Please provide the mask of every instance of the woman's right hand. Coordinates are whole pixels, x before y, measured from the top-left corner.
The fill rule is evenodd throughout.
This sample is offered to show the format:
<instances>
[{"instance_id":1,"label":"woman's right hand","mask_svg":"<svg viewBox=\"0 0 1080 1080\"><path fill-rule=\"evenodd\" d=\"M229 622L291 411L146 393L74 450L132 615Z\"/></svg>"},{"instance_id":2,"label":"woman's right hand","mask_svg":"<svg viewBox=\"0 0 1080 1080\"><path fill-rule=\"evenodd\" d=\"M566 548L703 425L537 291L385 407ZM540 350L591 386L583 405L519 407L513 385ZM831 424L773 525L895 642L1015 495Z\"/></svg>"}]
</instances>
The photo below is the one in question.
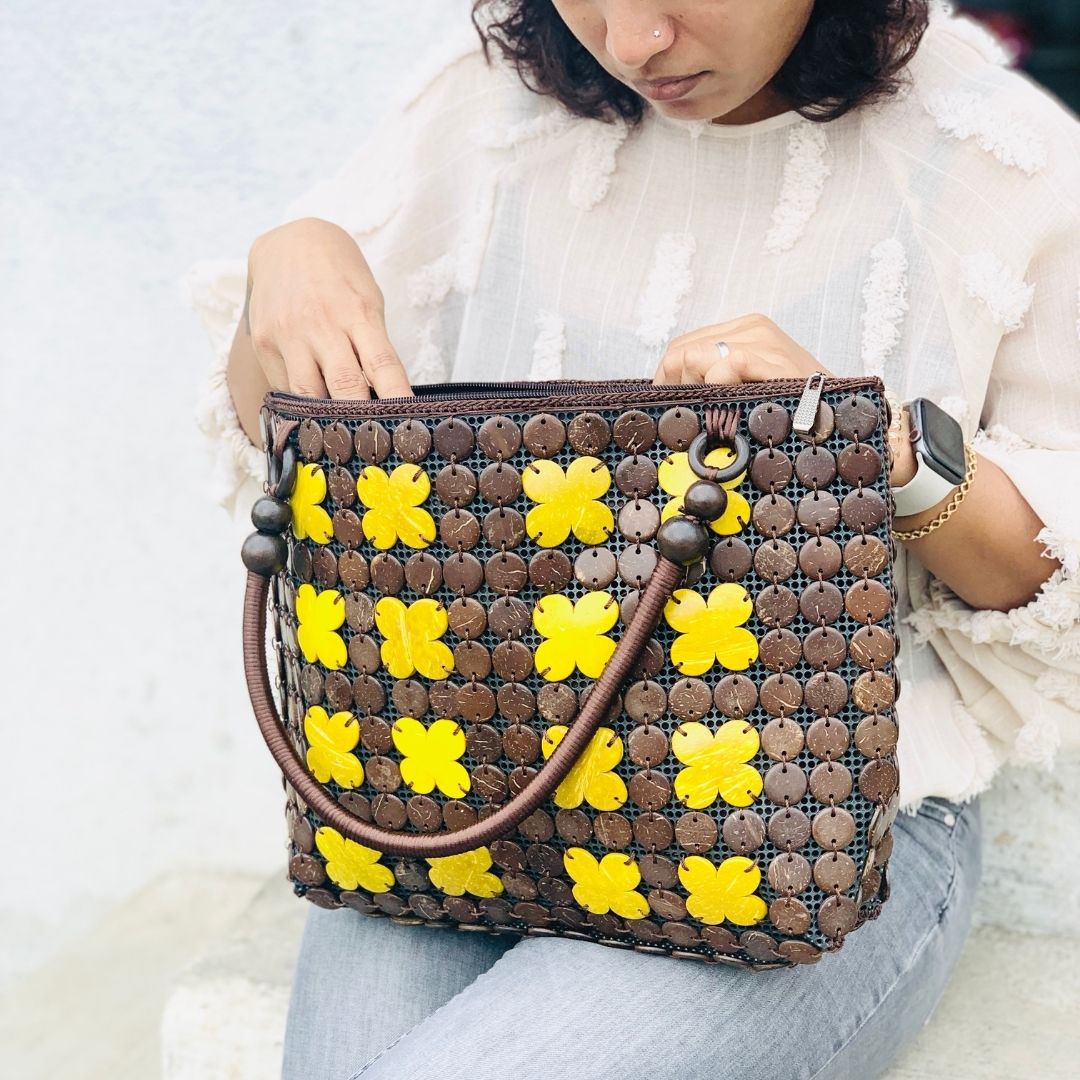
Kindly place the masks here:
<instances>
[{"instance_id":1,"label":"woman's right hand","mask_svg":"<svg viewBox=\"0 0 1080 1080\"><path fill-rule=\"evenodd\" d=\"M308 217L283 224L259 236L251 246L248 259L248 294L244 310L254 355L270 387L306 396L338 398L370 398L372 387L379 397L410 395L412 391L404 367L386 331L384 297L357 243L342 227L325 220Z\"/></svg>"}]
</instances>

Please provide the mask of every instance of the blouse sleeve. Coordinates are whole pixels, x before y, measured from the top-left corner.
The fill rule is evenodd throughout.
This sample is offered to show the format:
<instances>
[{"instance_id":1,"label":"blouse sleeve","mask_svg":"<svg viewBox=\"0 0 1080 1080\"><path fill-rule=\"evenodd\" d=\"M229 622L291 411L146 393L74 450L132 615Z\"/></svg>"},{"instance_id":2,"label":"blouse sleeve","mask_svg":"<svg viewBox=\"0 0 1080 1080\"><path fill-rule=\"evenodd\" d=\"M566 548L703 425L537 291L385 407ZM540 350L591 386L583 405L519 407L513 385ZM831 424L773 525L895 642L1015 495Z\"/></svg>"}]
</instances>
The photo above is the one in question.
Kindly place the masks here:
<instances>
[{"instance_id":1,"label":"blouse sleeve","mask_svg":"<svg viewBox=\"0 0 1080 1080\"><path fill-rule=\"evenodd\" d=\"M964 704L988 734L1000 763L1035 764L1051 770L1057 752L1080 748L1080 392L1080 209L1067 197L1060 204L1059 223L1047 232L1029 264L1026 279L1033 292L1021 324L1002 337L992 368L980 425L972 444L979 453L999 465L1046 525L1036 538L1046 556L1061 562L1029 603L1007 611L972 609L938 579L931 577L925 602L907 617L918 637L931 643L954 678Z\"/></svg>"},{"instance_id":2,"label":"blouse sleeve","mask_svg":"<svg viewBox=\"0 0 1080 1080\"><path fill-rule=\"evenodd\" d=\"M453 267L440 273L447 252L467 246L466 230L480 230L475 208L490 200L490 184L479 183L482 154L470 150L463 136L483 110L493 78L470 25L471 40L459 33L432 52L390 102L384 102L381 116L334 174L320 181L289 203L275 220L282 223L309 216L331 221L346 229L359 244L385 297L387 329L413 382L445 379L445 357L452 327L434 326L438 303L455 281ZM247 280L247 255L197 261L181 280L182 291L207 332L213 357L199 384L196 421L212 453L216 501L232 513L259 495L265 475L264 451L252 444L240 425L225 377L232 341L243 310Z\"/></svg>"}]
</instances>

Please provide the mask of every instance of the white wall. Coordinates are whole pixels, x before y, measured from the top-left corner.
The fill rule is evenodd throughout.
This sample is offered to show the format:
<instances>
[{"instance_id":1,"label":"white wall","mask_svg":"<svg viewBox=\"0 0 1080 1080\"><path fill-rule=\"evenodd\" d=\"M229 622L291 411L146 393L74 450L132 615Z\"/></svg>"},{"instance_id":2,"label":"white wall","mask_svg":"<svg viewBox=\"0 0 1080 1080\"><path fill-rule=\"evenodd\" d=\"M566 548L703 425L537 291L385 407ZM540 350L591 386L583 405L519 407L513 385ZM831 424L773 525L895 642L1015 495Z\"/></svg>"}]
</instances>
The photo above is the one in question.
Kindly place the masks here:
<instances>
[{"instance_id":1,"label":"white wall","mask_svg":"<svg viewBox=\"0 0 1080 1080\"><path fill-rule=\"evenodd\" d=\"M116 0L108 4L6 0L0 33L0 410L5 458L0 560L3 708L0 721L4 824L0 872L0 984L76 938L104 909L168 867L195 866L274 870L283 867L284 822L279 780L251 719L240 670L241 540L248 529L211 503L205 455L192 415L197 385L210 358L203 332L181 297L178 281L196 259L241 255L288 201L340 163L377 114L380 81L429 47L450 24L468 19L468 0L333 0L300 6L279 0Z\"/></svg>"}]
</instances>

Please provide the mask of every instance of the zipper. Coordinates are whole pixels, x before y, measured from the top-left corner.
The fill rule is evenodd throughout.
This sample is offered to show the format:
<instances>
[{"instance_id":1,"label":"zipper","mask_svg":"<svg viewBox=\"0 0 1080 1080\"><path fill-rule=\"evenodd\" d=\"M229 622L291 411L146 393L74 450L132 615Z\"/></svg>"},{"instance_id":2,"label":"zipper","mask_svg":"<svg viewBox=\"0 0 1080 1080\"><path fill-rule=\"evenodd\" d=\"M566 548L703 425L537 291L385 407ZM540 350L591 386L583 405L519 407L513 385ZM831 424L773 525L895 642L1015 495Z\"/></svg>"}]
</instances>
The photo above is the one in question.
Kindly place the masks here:
<instances>
[{"instance_id":1,"label":"zipper","mask_svg":"<svg viewBox=\"0 0 1080 1080\"><path fill-rule=\"evenodd\" d=\"M413 384L413 394L371 399L334 399L303 396L284 391L269 391L266 398L270 405L293 415L359 417L376 415L385 410L407 414L411 404L427 401L483 401L497 408L504 399L551 398L570 395L586 408L593 397L603 405L611 405L610 396L626 395L645 401L650 399L694 402L692 391L703 391L709 386L723 391L720 401L735 401L772 396L801 396L794 418L794 427L798 431L806 416L810 417L809 430L813 425L822 393L826 390L881 390L880 380L874 377L834 378L816 372L810 379L784 379L724 386L717 384L655 384L648 378L493 381L468 381Z\"/></svg>"},{"instance_id":2,"label":"zipper","mask_svg":"<svg viewBox=\"0 0 1080 1080\"><path fill-rule=\"evenodd\" d=\"M808 435L813 429L816 423L821 397L827 376L820 372L814 372L805 382L801 396L793 417L792 426L795 433L803 436Z\"/></svg>"}]
</instances>

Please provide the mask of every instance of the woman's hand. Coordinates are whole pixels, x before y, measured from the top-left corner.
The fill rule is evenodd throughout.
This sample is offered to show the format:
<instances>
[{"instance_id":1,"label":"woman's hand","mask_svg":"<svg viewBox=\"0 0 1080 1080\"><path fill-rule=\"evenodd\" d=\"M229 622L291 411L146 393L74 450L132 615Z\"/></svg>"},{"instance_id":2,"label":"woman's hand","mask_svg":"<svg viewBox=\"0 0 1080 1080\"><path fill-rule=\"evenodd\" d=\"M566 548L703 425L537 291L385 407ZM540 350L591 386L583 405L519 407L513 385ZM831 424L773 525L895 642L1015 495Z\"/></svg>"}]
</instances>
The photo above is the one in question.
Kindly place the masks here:
<instances>
[{"instance_id":1,"label":"woman's hand","mask_svg":"<svg viewBox=\"0 0 1080 1080\"><path fill-rule=\"evenodd\" d=\"M343 228L319 218L302 218L270 230L252 243L248 261L248 292L244 320L254 354L268 386L307 396L339 398L370 398L372 387L380 397L411 395L407 374L385 328L384 297L358 245Z\"/></svg>"},{"instance_id":2,"label":"woman's hand","mask_svg":"<svg viewBox=\"0 0 1080 1080\"><path fill-rule=\"evenodd\" d=\"M712 325L676 338L670 342L653 379L654 384L737 383L783 379L806 378L815 372L833 375L766 316L754 313L726 322ZM731 350L726 357L721 357L716 341L725 341Z\"/></svg>"}]
</instances>

